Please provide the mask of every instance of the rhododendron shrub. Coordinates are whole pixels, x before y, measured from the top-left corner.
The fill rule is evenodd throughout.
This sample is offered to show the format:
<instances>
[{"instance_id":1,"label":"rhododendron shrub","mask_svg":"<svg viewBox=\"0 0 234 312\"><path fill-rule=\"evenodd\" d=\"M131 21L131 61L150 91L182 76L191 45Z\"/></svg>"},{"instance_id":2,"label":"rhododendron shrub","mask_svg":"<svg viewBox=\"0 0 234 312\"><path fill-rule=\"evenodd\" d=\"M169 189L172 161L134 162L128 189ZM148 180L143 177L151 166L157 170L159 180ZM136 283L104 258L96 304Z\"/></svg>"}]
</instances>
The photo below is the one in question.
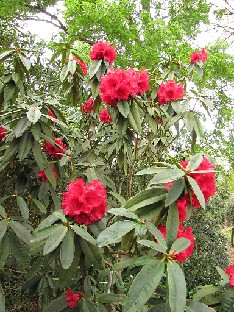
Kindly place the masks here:
<instances>
[{"instance_id":1,"label":"rhododendron shrub","mask_svg":"<svg viewBox=\"0 0 234 312\"><path fill-rule=\"evenodd\" d=\"M103 218L107 209L107 201L106 203L107 196L105 188L99 180L92 180L89 184L85 184L84 180L77 178L76 181L72 181L69 183L67 192L63 193L62 209L64 214L74 218L77 224L83 224L87 225L95 222Z\"/></svg>"}]
</instances>

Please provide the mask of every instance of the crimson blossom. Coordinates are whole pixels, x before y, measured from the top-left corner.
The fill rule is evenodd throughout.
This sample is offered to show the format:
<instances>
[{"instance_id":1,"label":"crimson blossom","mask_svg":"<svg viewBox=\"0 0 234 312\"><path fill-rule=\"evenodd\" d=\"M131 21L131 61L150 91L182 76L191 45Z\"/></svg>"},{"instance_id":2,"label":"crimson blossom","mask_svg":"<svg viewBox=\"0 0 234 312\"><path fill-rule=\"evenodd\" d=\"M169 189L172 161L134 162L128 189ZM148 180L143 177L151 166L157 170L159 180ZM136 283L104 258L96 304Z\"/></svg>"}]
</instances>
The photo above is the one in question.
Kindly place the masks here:
<instances>
[{"instance_id":1,"label":"crimson blossom","mask_svg":"<svg viewBox=\"0 0 234 312\"><path fill-rule=\"evenodd\" d=\"M38 172L38 176L42 181L47 182L48 182L48 179L44 171L45 170L41 170ZM58 179L58 175L55 170L54 167L51 167L51 169L54 175L56 181Z\"/></svg>"},{"instance_id":2,"label":"crimson blossom","mask_svg":"<svg viewBox=\"0 0 234 312\"><path fill-rule=\"evenodd\" d=\"M86 64L87 63L82 62L81 60L76 57L73 57L73 60L77 62L76 63L80 66L81 70L82 68L83 76L86 76L88 72L88 68Z\"/></svg>"},{"instance_id":3,"label":"crimson blossom","mask_svg":"<svg viewBox=\"0 0 234 312\"><path fill-rule=\"evenodd\" d=\"M54 145L53 145L47 141L45 142L44 146L44 150L50 157L54 159L54 158L58 158L58 159L62 158L66 151L66 144L63 143L63 139L57 139L53 137L52 138L53 142L58 145L62 147L61 148Z\"/></svg>"},{"instance_id":4,"label":"crimson blossom","mask_svg":"<svg viewBox=\"0 0 234 312\"><path fill-rule=\"evenodd\" d=\"M215 170L214 172L215 167L210 163L206 157L203 157L203 159L199 166L195 169L193 173L189 173L188 176L192 177L197 183L200 188L206 203L208 199L216 193ZM194 208L199 208L201 207L200 203L195 194L194 191L190 191L181 198L176 201L176 203L179 213L179 221L182 222L186 220L186 213L188 202ZM183 161L179 163L184 169L188 166L189 161ZM166 191L172 186L174 182L170 182L166 184Z\"/></svg>"},{"instance_id":5,"label":"crimson blossom","mask_svg":"<svg viewBox=\"0 0 234 312\"><path fill-rule=\"evenodd\" d=\"M158 101L160 105L162 105L168 103L168 102L182 99L184 94L185 93L184 88L182 83L177 83L173 80L169 80L169 81L160 85L157 91Z\"/></svg>"},{"instance_id":6,"label":"crimson blossom","mask_svg":"<svg viewBox=\"0 0 234 312\"><path fill-rule=\"evenodd\" d=\"M190 244L186 249L175 255L172 255L173 259L181 263L182 263L188 258L192 255L194 248L194 236L192 232L192 227L183 228L185 227L181 224L179 224L178 232L177 234L177 238L185 238L189 240L190 242ZM158 229L162 234L164 237L165 239L166 237L166 227L164 226L159 226Z\"/></svg>"},{"instance_id":7,"label":"crimson blossom","mask_svg":"<svg viewBox=\"0 0 234 312\"><path fill-rule=\"evenodd\" d=\"M227 275L228 274L229 276L229 285L230 287L234 287L234 263L232 266L231 264L228 268L227 267L225 271Z\"/></svg>"},{"instance_id":8,"label":"crimson blossom","mask_svg":"<svg viewBox=\"0 0 234 312\"><path fill-rule=\"evenodd\" d=\"M91 50L90 55L91 60L99 60L103 59L111 64L113 63L116 57L116 52L115 47L108 44L108 43L101 41L99 41L99 42L93 45Z\"/></svg>"},{"instance_id":9,"label":"crimson blossom","mask_svg":"<svg viewBox=\"0 0 234 312\"><path fill-rule=\"evenodd\" d=\"M127 70L121 69L109 69L107 74L101 77L101 83L99 87L101 91L100 97L105 104L115 107L118 101L124 100L128 100L130 97L134 98L138 95L142 94L149 89L149 76L147 72L143 70L139 72L131 68Z\"/></svg>"},{"instance_id":10,"label":"crimson blossom","mask_svg":"<svg viewBox=\"0 0 234 312\"><path fill-rule=\"evenodd\" d=\"M105 123L111 123L112 121L112 119L107 109L105 107L100 113L99 119L101 119L99 120Z\"/></svg>"},{"instance_id":11,"label":"crimson blossom","mask_svg":"<svg viewBox=\"0 0 234 312\"><path fill-rule=\"evenodd\" d=\"M0 142L7 134L7 130L2 126L0 126Z\"/></svg>"},{"instance_id":12,"label":"crimson blossom","mask_svg":"<svg viewBox=\"0 0 234 312\"><path fill-rule=\"evenodd\" d=\"M207 60L208 56L208 55L207 51L203 48L202 48L200 53L198 52L193 52L190 57L190 59L191 63L195 63L199 61L202 61L203 63Z\"/></svg>"},{"instance_id":13,"label":"crimson blossom","mask_svg":"<svg viewBox=\"0 0 234 312\"><path fill-rule=\"evenodd\" d=\"M68 191L63 193L62 208L64 214L74 218L77 224L83 224L88 225L97 221L103 218L105 213L107 209L107 205L106 201L107 197L107 193L105 189L100 180L92 180L89 184L85 184L84 180L80 178L77 178L76 181L71 181L68 186Z\"/></svg>"},{"instance_id":14,"label":"crimson blossom","mask_svg":"<svg viewBox=\"0 0 234 312\"><path fill-rule=\"evenodd\" d=\"M95 99L92 98L88 99L85 103L81 108L81 109L83 113L92 112L94 111L94 100Z\"/></svg>"},{"instance_id":15,"label":"crimson blossom","mask_svg":"<svg viewBox=\"0 0 234 312\"><path fill-rule=\"evenodd\" d=\"M66 298L65 298L67 302L69 308L75 308L77 304L78 301L83 297L83 293L82 292L77 294L75 293L70 289L68 289L67 292Z\"/></svg>"}]
</instances>

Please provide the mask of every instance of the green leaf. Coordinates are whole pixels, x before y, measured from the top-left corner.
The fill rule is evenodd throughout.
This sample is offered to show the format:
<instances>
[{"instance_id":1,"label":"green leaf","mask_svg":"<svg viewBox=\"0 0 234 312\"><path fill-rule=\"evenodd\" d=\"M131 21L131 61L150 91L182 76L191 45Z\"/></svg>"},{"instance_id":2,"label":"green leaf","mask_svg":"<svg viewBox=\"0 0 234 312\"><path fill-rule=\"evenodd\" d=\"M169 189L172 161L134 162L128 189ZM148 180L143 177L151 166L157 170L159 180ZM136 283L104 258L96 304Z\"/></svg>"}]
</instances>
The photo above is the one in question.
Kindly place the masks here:
<instances>
[{"instance_id":1,"label":"green leaf","mask_svg":"<svg viewBox=\"0 0 234 312\"><path fill-rule=\"evenodd\" d=\"M0 204L0 216L4 218L5 218L5 216L6 212L4 207Z\"/></svg>"},{"instance_id":2,"label":"green leaf","mask_svg":"<svg viewBox=\"0 0 234 312\"><path fill-rule=\"evenodd\" d=\"M219 289L219 287L214 285L203 285L205 286L200 286L199 288L193 296L193 301L202 301L200 300L208 295L213 294L215 294Z\"/></svg>"},{"instance_id":3,"label":"green leaf","mask_svg":"<svg viewBox=\"0 0 234 312\"><path fill-rule=\"evenodd\" d=\"M63 82L67 76L69 72L68 69L68 64L66 64L62 69L61 73L60 74L60 78L61 82Z\"/></svg>"},{"instance_id":4,"label":"green leaf","mask_svg":"<svg viewBox=\"0 0 234 312\"><path fill-rule=\"evenodd\" d=\"M7 102L12 98L16 91L16 86L14 82L12 81L11 81L7 83L4 88L4 101Z\"/></svg>"},{"instance_id":5,"label":"green leaf","mask_svg":"<svg viewBox=\"0 0 234 312\"><path fill-rule=\"evenodd\" d=\"M153 294L159 283L164 273L164 262L157 260L155 260L145 265L142 269L137 275L133 281L132 285L131 285L124 305L123 312L138 312L139 310L147 301Z\"/></svg>"},{"instance_id":6,"label":"green leaf","mask_svg":"<svg viewBox=\"0 0 234 312\"><path fill-rule=\"evenodd\" d=\"M114 264L112 268L114 270L112 271L117 271L122 270L126 268L131 269L134 267L146 265L147 263L151 262L156 259L151 256L146 255L144 256L139 256L138 258L132 257L134 258L121 259L121 261Z\"/></svg>"},{"instance_id":7,"label":"green leaf","mask_svg":"<svg viewBox=\"0 0 234 312\"><path fill-rule=\"evenodd\" d=\"M120 194L113 192L108 192L113 196L123 205L127 202L126 201L124 198L124 196L123 198Z\"/></svg>"},{"instance_id":8,"label":"green leaf","mask_svg":"<svg viewBox=\"0 0 234 312\"><path fill-rule=\"evenodd\" d=\"M130 105L130 112L129 110L128 118L129 122L134 130L139 134L141 134L142 131L141 122L140 114L137 106L135 105Z\"/></svg>"},{"instance_id":9,"label":"green leaf","mask_svg":"<svg viewBox=\"0 0 234 312\"><path fill-rule=\"evenodd\" d=\"M129 211L134 211L142 207L155 203L164 199L166 195L161 192L163 191L155 188L150 188L152 189L149 189L142 191L127 201L124 206L125 208L131 210Z\"/></svg>"},{"instance_id":10,"label":"green leaf","mask_svg":"<svg viewBox=\"0 0 234 312\"><path fill-rule=\"evenodd\" d=\"M23 243L21 239L19 239L13 232L9 233L9 237L10 247L11 253L14 257L23 267L28 268L30 267L30 256L29 251L25 244Z\"/></svg>"},{"instance_id":11,"label":"green leaf","mask_svg":"<svg viewBox=\"0 0 234 312\"><path fill-rule=\"evenodd\" d=\"M203 76L203 70L200 66L196 64L195 67L199 77L202 78Z\"/></svg>"},{"instance_id":12,"label":"green leaf","mask_svg":"<svg viewBox=\"0 0 234 312\"><path fill-rule=\"evenodd\" d=\"M14 131L15 133L15 137L17 138L21 136L22 136L22 135L27 129L31 124L31 122L26 118L28 117L23 117L25 118L20 119L16 126Z\"/></svg>"},{"instance_id":13,"label":"green leaf","mask_svg":"<svg viewBox=\"0 0 234 312\"><path fill-rule=\"evenodd\" d=\"M124 301L126 296L121 294L107 293L104 293L100 294L96 294L97 300L102 303L115 303L122 302Z\"/></svg>"},{"instance_id":14,"label":"green leaf","mask_svg":"<svg viewBox=\"0 0 234 312\"><path fill-rule=\"evenodd\" d=\"M69 228L62 242L60 249L60 256L61 264L64 269L68 269L71 265L73 261L74 257L75 248L74 239L74 232L71 230Z\"/></svg>"},{"instance_id":15,"label":"green leaf","mask_svg":"<svg viewBox=\"0 0 234 312\"><path fill-rule=\"evenodd\" d=\"M39 142L35 141L34 142L32 149L33 154L36 162L38 166L40 169L44 169L45 165L45 161L41 150L41 144L40 146Z\"/></svg>"},{"instance_id":16,"label":"green leaf","mask_svg":"<svg viewBox=\"0 0 234 312\"><path fill-rule=\"evenodd\" d=\"M171 312L184 312L184 311L186 304L186 284L184 274L182 270L178 264L174 261L173 262L169 262L167 266L167 283L169 287L169 303L171 310Z\"/></svg>"},{"instance_id":17,"label":"green leaf","mask_svg":"<svg viewBox=\"0 0 234 312\"><path fill-rule=\"evenodd\" d=\"M5 312L5 299L3 290L1 284L0 285L0 312Z\"/></svg>"},{"instance_id":18,"label":"green leaf","mask_svg":"<svg viewBox=\"0 0 234 312\"><path fill-rule=\"evenodd\" d=\"M185 176L185 172L183 170L177 169L164 169L164 170L157 174L150 182L150 184L161 184L171 182L176 180L184 176Z\"/></svg>"},{"instance_id":19,"label":"green leaf","mask_svg":"<svg viewBox=\"0 0 234 312\"><path fill-rule=\"evenodd\" d=\"M193 156L192 156L187 166L186 165L186 170L193 171L198 168L198 167L201 163L203 161L203 157L202 154L197 154Z\"/></svg>"},{"instance_id":20,"label":"green leaf","mask_svg":"<svg viewBox=\"0 0 234 312\"><path fill-rule=\"evenodd\" d=\"M76 61L72 60L71 59L68 63L68 70L73 76L76 71L76 63L77 65Z\"/></svg>"},{"instance_id":21,"label":"green leaf","mask_svg":"<svg viewBox=\"0 0 234 312\"><path fill-rule=\"evenodd\" d=\"M10 226L13 230L17 236L18 237L27 244L29 244L32 236L31 235L29 231L20 223L16 221L11 221L9 224Z\"/></svg>"},{"instance_id":22,"label":"green leaf","mask_svg":"<svg viewBox=\"0 0 234 312\"><path fill-rule=\"evenodd\" d=\"M117 103L117 106L119 111L122 115L123 117L127 118L130 111L130 107L128 102L126 101L121 101Z\"/></svg>"},{"instance_id":23,"label":"green leaf","mask_svg":"<svg viewBox=\"0 0 234 312\"><path fill-rule=\"evenodd\" d=\"M84 299L83 300L83 308L84 312L97 312L96 308L92 302L88 300Z\"/></svg>"},{"instance_id":24,"label":"green leaf","mask_svg":"<svg viewBox=\"0 0 234 312\"><path fill-rule=\"evenodd\" d=\"M158 167L156 168L147 168L140 171L135 174L136 175L144 175L151 174L155 174L159 173L165 169L165 167Z\"/></svg>"},{"instance_id":25,"label":"green leaf","mask_svg":"<svg viewBox=\"0 0 234 312\"><path fill-rule=\"evenodd\" d=\"M80 240L79 238L80 245L85 256L85 262L87 269L91 267L93 265L95 269L100 269L100 270L104 269L105 265L104 266L103 256L102 256L100 248L92 244L81 238Z\"/></svg>"},{"instance_id":26,"label":"green leaf","mask_svg":"<svg viewBox=\"0 0 234 312\"><path fill-rule=\"evenodd\" d=\"M22 63L26 69L28 72L31 66L31 62L26 57L21 54L20 53L19 57Z\"/></svg>"},{"instance_id":27,"label":"green leaf","mask_svg":"<svg viewBox=\"0 0 234 312\"><path fill-rule=\"evenodd\" d=\"M45 228L50 226L55 222L60 219L57 215L52 214L52 215L49 216L42 221L35 230L35 232L39 231Z\"/></svg>"},{"instance_id":28,"label":"green leaf","mask_svg":"<svg viewBox=\"0 0 234 312\"><path fill-rule=\"evenodd\" d=\"M168 215L166 225L166 241L169 247L173 244L176 239L178 231L179 221L179 217L178 210L175 204L174 204L170 206L168 210Z\"/></svg>"},{"instance_id":29,"label":"green leaf","mask_svg":"<svg viewBox=\"0 0 234 312\"><path fill-rule=\"evenodd\" d=\"M52 225L41 230L34 233L31 239L31 243L33 243L37 241L41 241L46 239L50 236L56 231L59 229L63 229L64 227L64 225L62 224L54 224L56 225Z\"/></svg>"},{"instance_id":30,"label":"green leaf","mask_svg":"<svg viewBox=\"0 0 234 312\"><path fill-rule=\"evenodd\" d=\"M62 294L61 296L55 299L48 304L48 306L46 306L43 310L43 312L62 312L67 306L67 301L65 300L66 294Z\"/></svg>"},{"instance_id":31,"label":"green leaf","mask_svg":"<svg viewBox=\"0 0 234 312\"><path fill-rule=\"evenodd\" d=\"M172 244L170 252L171 251L176 250L175 255L179 253L189 247L191 243L191 241L185 238L179 238L175 240L173 244Z\"/></svg>"},{"instance_id":32,"label":"green leaf","mask_svg":"<svg viewBox=\"0 0 234 312\"><path fill-rule=\"evenodd\" d=\"M8 222L5 220L1 220L0 223L0 241L1 241L5 234L8 226Z\"/></svg>"},{"instance_id":33,"label":"green leaf","mask_svg":"<svg viewBox=\"0 0 234 312\"><path fill-rule=\"evenodd\" d=\"M66 234L68 230L67 227L63 226L62 228L58 228L47 240L43 249L43 256L44 256L51 252L55 249L56 249L63 239Z\"/></svg>"},{"instance_id":34,"label":"green leaf","mask_svg":"<svg viewBox=\"0 0 234 312\"><path fill-rule=\"evenodd\" d=\"M96 245L96 240L87 232L86 228L82 227L84 226L79 226L75 224L73 225L71 225L71 227L76 234L84 239L94 245Z\"/></svg>"},{"instance_id":35,"label":"green leaf","mask_svg":"<svg viewBox=\"0 0 234 312\"><path fill-rule=\"evenodd\" d=\"M188 176L187 177L188 181L192 188L202 208L205 208L205 199L203 194L198 184L197 183L192 177Z\"/></svg>"},{"instance_id":36,"label":"green leaf","mask_svg":"<svg viewBox=\"0 0 234 312\"><path fill-rule=\"evenodd\" d=\"M167 195L165 202L165 206L168 206L172 204L178 199L182 192L185 187L185 183L184 178L178 178L180 179L176 180L170 188Z\"/></svg>"},{"instance_id":37,"label":"green leaf","mask_svg":"<svg viewBox=\"0 0 234 312\"><path fill-rule=\"evenodd\" d=\"M225 273L225 271L220 268L221 267L216 266L216 269L221 277L223 281L224 285L228 283L229 283L229 275Z\"/></svg>"},{"instance_id":38,"label":"green leaf","mask_svg":"<svg viewBox=\"0 0 234 312\"><path fill-rule=\"evenodd\" d=\"M6 233L3 237L1 241L0 242L0 268L3 268L7 260L9 254L10 246L9 239L9 235Z\"/></svg>"},{"instance_id":39,"label":"green leaf","mask_svg":"<svg viewBox=\"0 0 234 312\"><path fill-rule=\"evenodd\" d=\"M139 240L138 243L150 248L154 249L155 250L163 253L166 254L167 250L167 249L163 247L163 246L152 241L146 240Z\"/></svg>"},{"instance_id":40,"label":"green leaf","mask_svg":"<svg viewBox=\"0 0 234 312\"><path fill-rule=\"evenodd\" d=\"M47 167L49 168L44 169L44 173L45 171L46 176L54 189L56 188L56 183L57 183L55 178L54 173L51 168L52 167Z\"/></svg>"},{"instance_id":41,"label":"green leaf","mask_svg":"<svg viewBox=\"0 0 234 312\"><path fill-rule=\"evenodd\" d=\"M33 144L33 140L32 136L29 132L25 132L27 133L24 133L20 141L18 153L19 160L22 161L29 153L31 149Z\"/></svg>"},{"instance_id":42,"label":"green leaf","mask_svg":"<svg viewBox=\"0 0 234 312\"><path fill-rule=\"evenodd\" d=\"M36 199L32 199L32 200L36 205L40 211L41 213L45 214L47 211L47 209L45 205L40 201Z\"/></svg>"},{"instance_id":43,"label":"green leaf","mask_svg":"<svg viewBox=\"0 0 234 312\"><path fill-rule=\"evenodd\" d=\"M227 288L224 295L222 299L221 305L220 312L230 312L234 311L234 288Z\"/></svg>"},{"instance_id":44,"label":"green leaf","mask_svg":"<svg viewBox=\"0 0 234 312\"><path fill-rule=\"evenodd\" d=\"M154 224L150 223L147 223L147 227L148 229L154 237L162 247L166 250L168 249L165 239L160 231L156 228Z\"/></svg>"},{"instance_id":45,"label":"green leaf","mask_svg":"<svg viewBox=\"0 0 234 312\"><path fill-rule=\"evenodd\" d=\"M109 210L108 209L108 213L109 213L119 216L123 216L130 219L133 219L137 220L138 218L138 216L133 213L128 211L127 209L123 208L113 208Z\"/></svg>"},{"instance_id":46,"label":"green leaf","mask_svg":"<svg viewBox=\"0 0 234 312\"><path fill-rule=\"evenodd\" d=\"M18 149L18 144L16 140L14 140L10 143L9 147L8 147L0 161L0 172L6 164L16 153Z\"/></svg>"},{"instance_id":47,"label":"green leaf","mask_svg":"<svg viewBox=\"0 0 234 312\"><path fill-rule=\"evenodd\" d=\"M94 75L98 72L100 65L101 67L102 61L102 60L94 60L89 68L89 75L90 79L94 77Z\"/></svg>"},{"instance_id":48,"label":"green leaf","mask_svg":"<svg viewBox=\"0 0 234 312\"><path fill-rule=\"evenodd\" d=\"M28 120L34 124L39 120L41 116L41 112L39 108L40 107L35 106L31 106L28 111L27 114L27 116Z\"/></svg>"},{"instance_id":49,"label":"green leaf","mask_svg":"<svg viewBox=\"0 0 234 312\"><path fill-rule=\"evenodd\" d=\"M209 307L203 303L197 302L192 302L186 310L186 312L215 312L215 310L214 309ZM231 310L228 311L231 312Z\"/></svg>"},{"instance_id":50,"label":"green leaf","mask_svg":"<svg viewBox=\"0 0 234 312\"><path fill-rule=\"evenodd\" d=\"M136 225L136 223L132 221L119 221L121 222L117 222L108 227L99 235L97 239L97 243L99 247L107 246L107 245L115 243L120 239L127 233L131 231Z\"/></svg>"},{"instance_id":51,"label":"green leaf","mask_svg":"<svg viewBox=\"0 0 234 312\"><path fill-rule=\"evenodd\" d=\"M27 205L25 201L22 197L18 196L17 197L17 203L20 209L21 214L24 219L29 219L29 210Z\"/></svg>"},{"instance_id":52,"label":"green leaf","mask_svg":"<svg viewBox=\"0 0 234 312\"><path fill-rule=\"evenodd\" d=\"M1 52L0 56L0 60L1 62L4 61L7 56L9 56L15 52L15 49L10 48L8 49L4 50L6 51Z\"/></svg>"}]
</instances>

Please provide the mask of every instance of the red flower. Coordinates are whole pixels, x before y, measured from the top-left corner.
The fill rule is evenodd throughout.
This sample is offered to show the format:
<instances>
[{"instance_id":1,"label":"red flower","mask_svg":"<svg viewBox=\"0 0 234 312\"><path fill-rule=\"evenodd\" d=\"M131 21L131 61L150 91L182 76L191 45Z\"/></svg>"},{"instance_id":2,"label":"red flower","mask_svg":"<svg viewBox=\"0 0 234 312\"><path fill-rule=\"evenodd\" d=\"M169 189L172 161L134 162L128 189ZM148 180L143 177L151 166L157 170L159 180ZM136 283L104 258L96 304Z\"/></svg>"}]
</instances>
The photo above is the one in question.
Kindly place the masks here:
<instances>
[{"instance_id":1,"label":"red flower","mask_svg":"<svg viewBox=\"0 0 234 312\"><path fill-rule=\"evenodd\" d=\"M100 118L100 122L101 121L105 123L109 123L112 122L112 119L110 115L109 114L108 110L105 108L100 112L99 120Z\"/></svg>"},{"instance_id":2,"label":"red flower","mask_svg":"<svg viewBox=\"0 0 234 312\"><path fill-rule=\"evenodd\" d=\"M99 180L94 180L87 184L81 179L77 178L75 182L71 181L68 186L68 191L63 193L62 209L65 215L68 215L75 218L76 223L81 224L87 225L97 221L103 218L107 208L107 204L106 201L107 197L106 190L102 184Z\"/></svg>"},{"instance_id":3,"label":"red flower","mask_svg":"<svg viewBox=\"0 0 234 312\"><path fill-rule=\"evenodd\" d=\"M207 50L206 52L204 48L203 47L200 53L198 52L193 52L190 57L191 64L192 63L196 63L194 62L202 61L203 63L207 60L208 56Z\"/></svg>"},{"instance_id":4,"label":"red flower","mask_svg":"<svg viewBox=\"0 0 234 312\"><path fill-rule=\"evenodd\" d=\"M52 158L58 158L58 159L62 158L66 151L66 144L63 143L63 139L57 139L53 137L52 139L54 143L62 147L60 148L55 145L53 145L47 141L45 142L44 147L44 151Z\"/></svg>"},{"instance_id":5,"label":"red flower","mask_svg":"<svg viewBox=\"0 0 234 312\"><path fill-rule=\"evenodd\" d=\"M185 229L183 225L181 224L180 224L178 229L177 238L188 238L186 239L190 240L190 245L186 249L174 256L172 257L176 260L181 263L182 263L188 258L192 255L194 248L194 238L191 227L189 227ZM159 230L166 239L166 227L164 226L159 226Z\"/></svg>"},{"instance_id":6,"label":"red flower","mask_svg":"<svg viewBox=\"0 0 234 312\"><path fill-rule=\"evenodd\" d=\"M83 76L86 76L88 72L88 68L86 64L87 63L82 62L81 60L76 57L73 57L73 60L77 62L76 63L80 66L81 70L82 68Z\"/></svg>"},{"instance_id":7,"label":"red flower","mask_svg":"<svg viewBox=\"0 0 234 312\"><path fill-rule=\"evenodd\" d=\"M92 112L94 111L94 102L93 98L89 98L91 99L88 99L82 107L81 109L83 113Z\"/></svg>"},{"instance_id":8,"label":"red flower","mask_svg":"<svg viewBox=\"0 0 234 312\"><path fill-rule=\"evenodd\" d=\"M180 199L179 198L176 202L176 205L178 209L179 213L179 220L180 222L184 222L186 219L187 202L187 197L185 196Z\"/></svg>"},{"instance_id":9,"label":"red flower","mask_svg":"<svg viewBox=\"0 0 234 312\"><path fill-rule=\"evenodd\" d=\"M149 89L149 85L148 74L146 71L142 71L138 72L133 69L123 70L125 69L110 69L107 74L101 77L101 84L99 87L101 91L100 98L107 104L115 107L117 102L123 100L128 100L130 97L134 99L137 95L142 94Z\"/></svg>"},{"instance_id":10,"label":"red flower","mask_svg":"<svg viewBox=\"0 0 234 312\"><path fill-rule=\"evenodd\" d=\"M52 110L48 109L48 113L52 118L56 118L56 117Z\"/></svg>"},{"instance_id":11,"label":"red flower","mask_svg":"<svg viewBox=\"0 0 234 312\"><path fill-rule=\"evenodd\" d=\"M90 55L91 60L98 60L103 59L107 61L111 64L113 63L116 57L116 51L114 46L109 45L109 44L102 41L99 41L99 42L93 45L91 50Z\"/></svg>"},{"instance_id":12,"label":"red flower","mask_svg":"<svg viewBox=\"0 0 234 312\"><path fill-rule=\"evenodd\" d=\"M65 298L67 302L69 308L75 308L78 301L83 297L83 293L82 292L77 294L75 293L70 289L68 289L67 292L66 298Z\"/></svg>"},{"instance_id":13,"label":"red flower","mask_svg":"<svg viewBox=\"0 0 234 312\"><path fill-rule=\"evenodd\" d=\"M157 91L158 99L159 104L162 105L171 101L182 99L184 92L183 84L181 83L177 83L173 80L169 80L168 82L164 83L162 83Z\"/></svg>"},{"instance_id":14,"label":"red flower","mask_svg":"<svg viewBox=\"0 0 234 312\"><path fill-rule=\"evenodd\" d=\"M44 171L45 170L42 170L38 172L38 176L42 181L47 182L48 182L48 179ZM53 167L51 167L51 169L53 172L54 176L56 180L58 179L58 175Z\"/></svg>"},{"instance_id":15,"label":"red flower","mask_svg":"<svg viewBox=\"0 0 234 312\"><path fill-rule=\"evenodd\" d=\"M230 267L226 268L225 272L230 275L229 278L229 283L230 287L234 287L234 265L230 265Z\"/></svg>"},{"instance_id":16,"label":"red flower","mask_svg":"<svg viewBox=\"0 0 234 312\"><path fill-rule=\"evenodd\" d=\"M7 134L7 130L2 126L0 126L0 142Z\"/></svg>"}]
</instances>

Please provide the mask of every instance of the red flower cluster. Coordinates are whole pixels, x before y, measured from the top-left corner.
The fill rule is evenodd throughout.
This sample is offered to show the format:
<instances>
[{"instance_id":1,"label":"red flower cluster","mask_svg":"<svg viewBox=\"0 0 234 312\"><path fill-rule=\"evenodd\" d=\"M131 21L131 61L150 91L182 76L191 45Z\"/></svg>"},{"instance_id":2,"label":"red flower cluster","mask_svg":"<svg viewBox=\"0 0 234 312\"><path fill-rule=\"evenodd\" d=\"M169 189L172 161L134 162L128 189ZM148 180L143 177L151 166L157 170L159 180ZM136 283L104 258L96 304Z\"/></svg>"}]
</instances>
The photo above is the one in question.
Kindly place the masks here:
<instances>
[{"instance_id":1,"label":"red flower cluster","mask_svg":"<svg viewBox=\"0 0 234 312\"><path fill-rule=\"evenodd\" d=\"M206 157L203 157L203 159L201 163L194 171L198 173L192 173L188 175L193 178L196 181L200 188L204 196L205 202L209 201L207 200L216 193L216 189L215 176L214 166L210 163ZM186 212L189 201L193 208L200 208L201 206L199 201L194 193L194 191L190 191L180 199L178 199L176 203L179 213L179 221L182 222L186 220ZM190 161L183 161L180 163L183 168L186 168L189 162ZM172 186L174 182L170 182L166 184L166 188L165 189L167 190ZM203 172L207 170L211 171L209 172ZM203 171L201 172L198 171Z\"/></svg>"},{"instance_id":2,"label":"red flower cluster","mask_svg":"<svg viewBox=\"0 0 234 312\"><path fill-rule=\"evenodd\" d=\"M62 209L64 214L74 218L77 224L83 224L87 225L97 221L103 218L107 208L107 204L106 201L107 197L106 190L102 184L99 180L94 180L89 183L85 185L84 179L77 178L75 182L71 181L68 186L68 191L63 193Z\"/></svg>"},{"instance_id":3,"label":"red flower cluster","mask_svg":"<svg viewBox=\"0 0 234 312\"><path fill-rule=\"evenodd\" d=\"M189 227L185 229L183 225L181 224L180 224L178 229L177 238L187 238L191 242L189 246L186 249L174 256L173 255L174 260L176 260L181 263L182 263L188 258L192 255L194 248L194 237L192 231L192 227ZM166 237L166 227L164 226L159 226L158 229L162 234L164 237L165 239Z\"/></svg>"},{"instance_id":4,"label":"red flower cluster","mask_svg":"<svg viewBox=\"0 0 234 312\"><path fill-rule=\"evenodd\" d=\"M54 159L54 158L58 158L58 159L62 158L65 153L66 149L66 144L63 143L63 139L57 139L53 137L52 139L54 143L62 147L60 148L58 147L53 145L47 141L45 142L44 147L44 151L50 156Z\"/></svg>"},{"instance_id":5,"label":"red flower cluster","mask_svg":"<svg viewBox=\"0 0 234 312\"><path fill-rule=\"evenodd\" d=\"M100 113L99 119L101 119L99 120L105 123L111 123L112 121L112 119L107 109L105 107Z\"/></svg>"},{"instance_id":6,"label":"red flower cluster","mask_svg":"<svg viewBox=\"0 0 234 312\"><path fill-rule=\"evenodd\" d=\"M99 60L103 59L107 61L111 64L113 63L116 57L116 51L114 46L109 45L109 44L102 41L99 41L99 42L93 45L91 50L90 55L91 60Z\"/></svg>"},{"instance_id":7,"label":"red flower cluster","mask_svg":"<svg viewBox=\"0 0 234 312\"><path fill-rule=\"evenodd\" d=\"M82 292L77 294L75 293L70 289L68 289L67 292L66 298L65 298L67 302L69 308L75 308L78 301L83 297L83 293Z\"/></svg>"},{"instance_id":8,"label":"red flower cluster","mask_svg":"<svg viewBox=\"0 0 234 312\"><path fill-rule=\"evenodd\" d=\"M230 267L226 268L225 272L230 275L229 278L229 283L230 287L234 287L234 265L230 265Z\"/></svg>"},{"instance_id":9,"label":"red flower cluster","mask_svg":"<svg viewBox=\"0 0 234 312\"><path fill-rule=\"evenodd\" d=\"M85 103L81 108L81 109L83 113L92 112L94 111L94 102L93 98L89 98L91 99L88 99Z\"/></svg>"},{"instance_id":10,"label":"red flower cluster","mask_svg":"<svg viewBox=\"0 0 234 312\"><path fill-rule=\"evenodd\" d=\"M0 126L0 142L7 134L7 130L2 126Z\"/></svg>"},{"instance_id":11,"label":"red flower cluster","mask_svg":"<svg viewBox=\"0 0 234 312\"><path fill-rule=\"evenodd\" d=\"M76 63L80 66L81 70L82 68L83 76L86 76L88 72L88 68L86 64L87 63L82 62L81 60L76 57L73 57L73 60L77 62Z\"/></svg>"},{"instance_id":12,"label":"red flower cluster","mask_svg":"<svg viewBox=\"0 0 234 312\"><path fill-rule=\"evenodd\" d=\"M200 53L198 52L193 52L190 57L191 64L192 63L196 63L194 62L202 61L203 63L207 60L208 56L207 50L206 52L204 48L203 47Z\"/></svg>"},{"instance_id":13,"label":"red flower cluster","mask_svg":"<svg viewBox=\"0 0 234 312\"><path fill-rule=\"evenodd\" d=\"M178 100L183 98L184 92L183 84L181 83L177 83L173 80L169 80L168 82L164 83L162 83L157 91L158 101L160 105L162 105L168 103L168 102Z\"/></svg>"},{"instance_id":14,"label":"red flower cluster","mask_svg":"<svg viewBox=\"0 0 234 312\"><path fill-rule=\"evenodd\" d=\"M45 170L42 170L38 172L38 176L42 181L47 182L48 182L48 179L44 171ZM58 179L58 175L55 170L54 167L51 167L51 169L53 172L54 176L56 180Z\"/></svg>"},{"instance_id":15,"label":"red flower cluster","mask_svg":"<svg viewBox=\"0 0 234 312\"><path fill-rule=\"evenodd\" d=\"M121 69L110 69L107 74L101 77L101 84L99 87L101 91L100 98L107 104L115 107L117 102L123 100L128 100L130 97L135 98L137 95L142 94L149 89L149 76L147 72L143 70L139 72L131 68L127 70Z\"/></svg>"}]
</instances>

